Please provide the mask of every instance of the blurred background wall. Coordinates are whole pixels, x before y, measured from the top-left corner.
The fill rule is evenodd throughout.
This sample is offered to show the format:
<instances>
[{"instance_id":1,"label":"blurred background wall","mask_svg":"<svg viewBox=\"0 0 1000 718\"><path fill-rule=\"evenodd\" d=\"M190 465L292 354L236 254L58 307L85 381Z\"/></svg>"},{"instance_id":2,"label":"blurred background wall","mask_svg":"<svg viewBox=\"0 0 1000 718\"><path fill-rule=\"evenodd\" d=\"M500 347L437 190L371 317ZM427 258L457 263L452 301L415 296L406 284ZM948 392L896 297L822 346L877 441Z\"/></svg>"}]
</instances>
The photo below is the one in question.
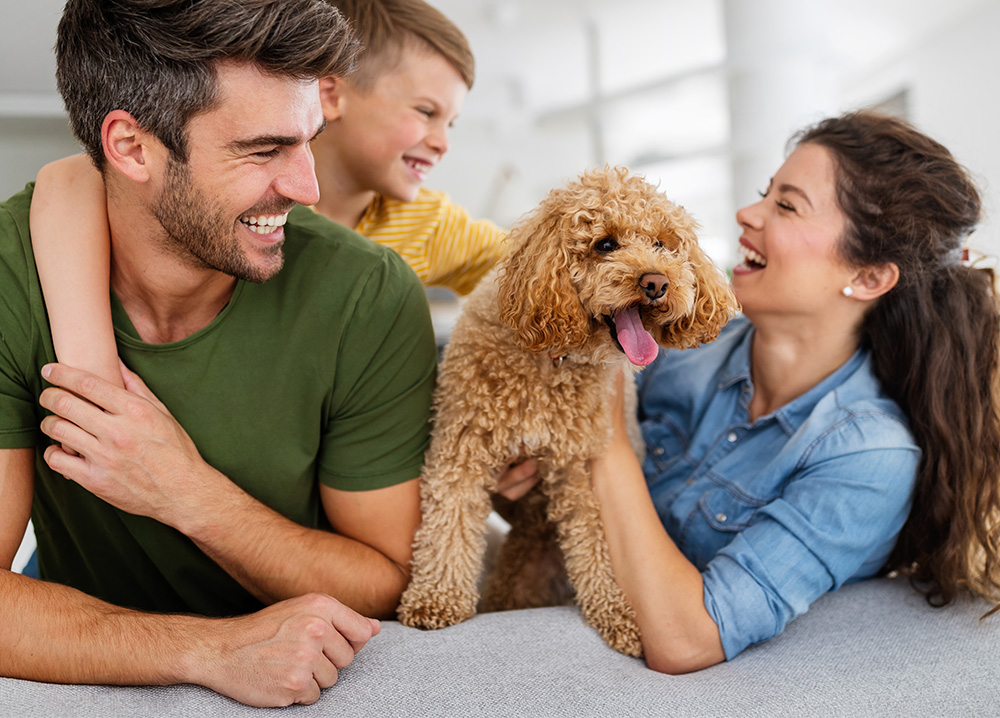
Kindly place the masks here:
<instances>
[{"instance_id":1,"label":"blurred background wall","mask_svg":"<svg viewBox=\"0 0 1000 718\"><path fill-rule=\"evenodd\" d=\"M786 139L797 129L824 116L874 104L908 118L950 148L975 173L986 196L986 220L971 243L992 255L1000 251L1000 96L996 80L1000 64L1000 0L434 0L430 1L466 31L478 59L478 78L452 134L452 151L428 178L428 186L447 191L475 215L489 217L507 226L551 188L588 167L605 163L624 164L655 181L701 220L704 246L723 267L733 263L738 232L733 216L736 208L753 200L782 160ZM0 197L17 192L43 162L77 150L55 91L52 47L62 0L3 1L0 18L7 32L0 46Z\"/></svg>"}]
</instances>

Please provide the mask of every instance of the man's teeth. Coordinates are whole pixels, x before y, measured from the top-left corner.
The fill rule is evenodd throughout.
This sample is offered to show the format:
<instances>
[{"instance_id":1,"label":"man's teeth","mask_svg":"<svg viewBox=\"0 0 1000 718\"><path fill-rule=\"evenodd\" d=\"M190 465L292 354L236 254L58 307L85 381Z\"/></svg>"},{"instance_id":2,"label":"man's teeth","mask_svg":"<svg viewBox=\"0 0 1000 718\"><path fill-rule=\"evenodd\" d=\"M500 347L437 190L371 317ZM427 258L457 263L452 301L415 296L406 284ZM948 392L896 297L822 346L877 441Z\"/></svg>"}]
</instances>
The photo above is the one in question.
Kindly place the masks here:
<instances>
[{"instance_id":1,"label":"man's teeth","mask_svg":"<svg viewBox=\"0 0 1000 718\"><path fill-rule=\"evenodd\" d=\"M287 213L279 215L259 215L251 216L245 215L239 219L247 228L260 234L269 234L274 231L276 227L281 227L286 223L287 217Z\"/></svg>"},{"instance_id":2,"label":"man's teeth","mask_svg":"<svg viewBox=\"0 0 1000 718\"><path fill-rule=\"evenodd\" d=\"M766 267L767 261L765 257L764 257L754 250L741 244L739 247L739 252L747 263L757 265L762 267Z\"/></svg>"}]
</instances>

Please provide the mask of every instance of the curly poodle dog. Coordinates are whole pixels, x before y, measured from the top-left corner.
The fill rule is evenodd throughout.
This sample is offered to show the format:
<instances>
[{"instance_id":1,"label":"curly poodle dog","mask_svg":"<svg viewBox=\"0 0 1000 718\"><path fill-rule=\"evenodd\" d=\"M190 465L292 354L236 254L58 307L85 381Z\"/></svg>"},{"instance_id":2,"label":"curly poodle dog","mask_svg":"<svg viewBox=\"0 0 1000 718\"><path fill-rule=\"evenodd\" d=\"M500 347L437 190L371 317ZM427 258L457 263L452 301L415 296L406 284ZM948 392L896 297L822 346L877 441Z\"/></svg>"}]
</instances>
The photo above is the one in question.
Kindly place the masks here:
<instances>
[{"instance_id":1,"label":"curly poodle dog","mask_svg":"<svg viewBox=\"0 0 1000 718\"><path fill-rule=\"evenodd\" d=\"M553 191L511 231L502 261L467 299L444 354L435 396L435 425L421 485L422 522L415 538L411 580L397 612L401 623L435 629L463 621L476 613L487 521L498 476L514 457L538 459L540 484L512 508L511 528L483 594L482 610L498 610L563 603L574 596L584 616L610 646L629 655L642 655L633 609L614 580L597 503L591 489L587 463L611 441L610 403L615 377L622 367L628 376L655 359L659 346L685 348L713 340L737 308L724 277L698 247L693 219L649 184L624 169L604 167Z\"/></svg>"}]
</instances>

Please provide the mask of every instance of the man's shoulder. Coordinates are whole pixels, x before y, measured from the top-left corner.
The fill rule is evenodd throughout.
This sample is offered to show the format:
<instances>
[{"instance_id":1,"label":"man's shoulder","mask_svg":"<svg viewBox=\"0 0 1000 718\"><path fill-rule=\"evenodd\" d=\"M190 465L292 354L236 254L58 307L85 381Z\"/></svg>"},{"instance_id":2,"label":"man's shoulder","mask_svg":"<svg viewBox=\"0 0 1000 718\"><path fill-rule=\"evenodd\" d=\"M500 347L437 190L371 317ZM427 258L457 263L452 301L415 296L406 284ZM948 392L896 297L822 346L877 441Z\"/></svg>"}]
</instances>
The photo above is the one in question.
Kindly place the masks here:
<instances>
[{"instance_id":1,"label":"man's shoulder","mask_svg":"<svg viewBox=\"0 0 1000 718\"><path fill-rule=\"evenodd\" d=\"M31 245L29 227L29 212L34 183L30 183L25 189L0 203L0 265L4 275L0 283L8 300L19 287L30 294L29 288L37 281Z\"/></svg>"},{"instance_id":2,"label":"man's shoulder","mask_svg":"<svg viewBox=\"0 0 1000 718\"><path fill-rule=\"evenodd\" d=\"M29 183L24 189L0 203L0 238L5 256L10 250L23 257L25 257L25 247L30 248L29 219L29 211L35 183Z\"/></svg>"},{"instance_id":3,"label":"man's shoulder","mask_svg":"<svg viewBox=\"0 0 1000 718\"><path fill-rule=\"evenodd\" d=\"M392 260L396 253L353 230L331 220L308 208L299 206L290 211L286 225L286 251L295 259L305 258L309 262L323 256L337 257L338 262L373 264Z\"/></svg>"},{"instance_id":4,"label":"man's shoulder","mask_svg":"<svg viewBox=\"0 0 1000 718\"><path fill-rule=\"evenodd\" d=\"M314 286L320 292L343 298L345 293L357 291L374 276L378 276L381 282L398 285L400 292L407 294L418 289L422 292L422 285L410 266L394 251L371 240L304 207L299 207L290 212L286 225L285 264L272 283L298 286Z\"/></svg>"}]
</instances>

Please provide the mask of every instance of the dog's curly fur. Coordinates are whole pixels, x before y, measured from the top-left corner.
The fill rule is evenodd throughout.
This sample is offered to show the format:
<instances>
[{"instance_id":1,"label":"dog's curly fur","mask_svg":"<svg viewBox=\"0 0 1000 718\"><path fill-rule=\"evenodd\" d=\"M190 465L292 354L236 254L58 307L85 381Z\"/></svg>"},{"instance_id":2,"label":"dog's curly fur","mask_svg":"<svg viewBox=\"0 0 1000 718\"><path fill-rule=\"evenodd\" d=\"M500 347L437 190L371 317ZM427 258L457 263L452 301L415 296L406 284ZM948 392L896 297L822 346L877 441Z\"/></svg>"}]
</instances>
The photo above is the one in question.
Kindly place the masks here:
<instances>
[{"instance_id":1,"label":"dog's curly fur","mask_svg":"<svg viewBox=\"0 0 1000 718\"><path fill-rule=\"evenodd\" d=\"M422 522L415 538L411 580L397 614L405 625L440 628L472 617L478 604L477 585L485 548L485 526L498 476L514 457L537 458L541 480L537 488L513 507L512 527L483 595L484 611L563 603L574 594L584 616L614 649L637 657L642 651L633 611L614 580L598 508L591 486L586 462L607 446L611 435L609 401L618 368L634 371L612 329L617 311L637 307L643 326L662 347L689 348L714 339L737 308L724 277L698 247L693 219L649 184L624 169L604 167L552 192L511 231L504 259L467 300L444 355L435 396L435 426L421 484Z\"/></svg>"}]
</instances>

